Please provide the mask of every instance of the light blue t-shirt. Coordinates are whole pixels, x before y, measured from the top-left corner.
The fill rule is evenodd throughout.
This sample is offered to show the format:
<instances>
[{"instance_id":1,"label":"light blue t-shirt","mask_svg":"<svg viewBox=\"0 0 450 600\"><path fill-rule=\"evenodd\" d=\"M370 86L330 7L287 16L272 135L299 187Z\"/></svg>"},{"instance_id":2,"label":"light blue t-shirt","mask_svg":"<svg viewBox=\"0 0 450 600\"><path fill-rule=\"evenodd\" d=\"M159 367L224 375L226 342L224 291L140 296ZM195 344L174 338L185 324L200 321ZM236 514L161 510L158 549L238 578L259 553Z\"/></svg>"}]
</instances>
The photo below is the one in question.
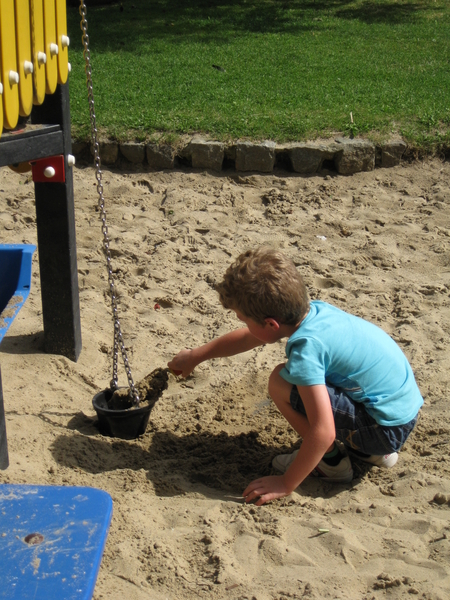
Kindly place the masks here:
<instances>
[{"instance_id":1,"label":"light blue t-shirt","mask_svg":"<svg viewBox=\"0 0 450 600\"><path fill-rule=\"evenodd\" d=\"M311 301L309 313L292 336L288 340L286 346L287 363L280 373L285 380L294 385L306 386L329 383L344 390L347 395L355 401L363 403L367 411L380 425L393 426L405 424L414 418L424 403L408 361L399 347L389 335L375 325L321 301Z\"/></svg>"}]
</instances>

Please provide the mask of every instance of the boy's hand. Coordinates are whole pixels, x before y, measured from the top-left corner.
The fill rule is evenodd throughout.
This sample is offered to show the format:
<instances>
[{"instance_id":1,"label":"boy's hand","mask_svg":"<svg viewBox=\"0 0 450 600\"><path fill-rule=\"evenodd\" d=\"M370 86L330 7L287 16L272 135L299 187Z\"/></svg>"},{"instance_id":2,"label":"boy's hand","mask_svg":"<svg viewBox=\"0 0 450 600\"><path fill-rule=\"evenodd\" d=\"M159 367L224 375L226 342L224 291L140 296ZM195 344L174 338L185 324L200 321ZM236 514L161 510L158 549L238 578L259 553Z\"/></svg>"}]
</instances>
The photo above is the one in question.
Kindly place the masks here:
<instances>
[{"instance_id":1,"label":"boy's hand","mask_svg":"<svg viewBox=\"0 0 450 600\"><path fill-rule=\"evenodd\" d=\"M253 500L257 499L254 503L255 505L260 506L275 499L289 495L293 491L286 486L283 476L266 476L251 482L244 491L243 494L246 503L252 502Z\"/></svg>"},{"instance_id":2,"label":"boy's hand","mask_svg":"<svg viewBox=\"0 0 450 600\"><path fill-rule=\"evenodd\" d=\"M187 378L197 365L198 363L193 359L192 354L192 350L183 349L170 361L169 361L167 365L175 374L180 375Z\"/></svg>"}]
</instances>

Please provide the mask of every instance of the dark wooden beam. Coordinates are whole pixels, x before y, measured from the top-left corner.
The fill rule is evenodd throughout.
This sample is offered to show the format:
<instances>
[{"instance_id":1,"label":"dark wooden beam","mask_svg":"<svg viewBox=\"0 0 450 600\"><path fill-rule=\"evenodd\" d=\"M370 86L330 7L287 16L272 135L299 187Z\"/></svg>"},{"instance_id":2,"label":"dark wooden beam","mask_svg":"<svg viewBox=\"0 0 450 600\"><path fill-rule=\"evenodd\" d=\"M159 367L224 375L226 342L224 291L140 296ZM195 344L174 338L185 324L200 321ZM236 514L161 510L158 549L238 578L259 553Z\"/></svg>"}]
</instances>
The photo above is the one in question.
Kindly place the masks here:
<instances>
[{"instance_id":1,"label":"dark wooden beam","mask_svg":"<svg viewBox=\"0 0 450 600\"><path fill-rule=\"evenodd\" d=\"M56 155L63 155L64 146L63 134L59 125L39 126L28 125L16 132L4 132L0 138L0 167L29 161Z\"/></svg>"},{"instance_id":2,"label":"dark wooden beam","mask_svg":"<svg viewBox=\"0 0 450 600\"><path fill-rule=\"evenodd\" d=\"M78 359L82 346L79 301L73 185L73 169L68 165L67 158L71 151L69 96L68 84L58 86L54 94L47 96L43 104L34 108L32 114L33 123L57 124L61 126L63 138L63 152L65 159L65 183L35 183L36 213L42 302L43 310L45 348L47 352L64 355L74 361Z\"/></svg>"}]
</instances>

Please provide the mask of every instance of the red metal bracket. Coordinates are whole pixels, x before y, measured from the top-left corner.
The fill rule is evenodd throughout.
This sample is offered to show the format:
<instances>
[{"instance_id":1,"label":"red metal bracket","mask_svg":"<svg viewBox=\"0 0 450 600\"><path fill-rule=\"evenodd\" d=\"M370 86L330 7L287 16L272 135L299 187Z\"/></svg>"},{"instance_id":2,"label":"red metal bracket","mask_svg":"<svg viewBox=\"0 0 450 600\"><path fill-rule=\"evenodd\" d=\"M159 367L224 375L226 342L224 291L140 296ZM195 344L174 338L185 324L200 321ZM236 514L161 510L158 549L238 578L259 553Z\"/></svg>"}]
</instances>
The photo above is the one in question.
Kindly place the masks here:
<instances>
[{"instance_id":1,"label":"red metal bracket","mask_svg":"<svg viewBox=\"0 0 450 600\"><path fill-rule=\"evenodd\" d=\"M34 161L31 162L32 168L32 177L34 182L43 182L47 183L52 182L65 182L65 178L64 155L58 155Z\"/></svg>"}]
</instances>

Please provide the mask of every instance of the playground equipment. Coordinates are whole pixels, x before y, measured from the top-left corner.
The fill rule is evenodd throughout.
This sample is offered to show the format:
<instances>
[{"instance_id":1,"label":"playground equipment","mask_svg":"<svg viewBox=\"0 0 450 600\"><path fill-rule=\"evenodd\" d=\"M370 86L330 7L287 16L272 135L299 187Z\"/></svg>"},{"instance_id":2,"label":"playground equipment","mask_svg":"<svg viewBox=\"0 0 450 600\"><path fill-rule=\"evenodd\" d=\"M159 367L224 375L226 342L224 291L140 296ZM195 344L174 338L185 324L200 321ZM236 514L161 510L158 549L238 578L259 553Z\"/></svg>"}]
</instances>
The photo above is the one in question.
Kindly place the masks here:
<instances>
[{"instance_id":1,"label":"playground equipment","mask_svg":"<svg viewBox=\"0 0 450 600\"><path fill-rule=\"evenodd\" d=\"M0 166L11 165L22 171L24 163L31 163L35 188L37 229L44 329L44 342L46 351L64 355L76 361L81 350L81 333L77 271L72 167L74 162L71 150L69 98L67 79L69 71L65 0L0 0L0 79L2 98L0 118L4 128L0 141ZM134 407L139 408L139 397L134 384L122 335L111 265L111 259L104 201L91 72L85 1L80 0L80 9L92 134L104 247L107 265L114 324L114 339L112 391L118 388L118 354L120 348L127 376ZM18 126L19 117L28 117L31 124L24 126ZM99 408L94 401L94 409Z\"/></svg>"},{"instance_id":2,"label":"playground equipment","mask_svg":"<svg viewBox=\"0 0 450 600\"><path fill-rule=\"evenodd\" d=\"M72 167L75 162L71 152L69 93L67 80L70 67L68 60L69 39L67 35L65 0L0 0L0 166L11 165L22 171L31 163L35 190L37 227L45 348L47 352L63 355L76 362L81 351L81 333L77 271ZM27 124L21 125L21 117L27 118Z\"/></svg>"},{"instance_id":3,"label":"playground equipment","mask_svg":"<svg viewBox=\"0 0 450 600\"><path fill-rule=\"evenodd\" d=\"M70 68L68 60L69 37L67 37L65 0L0 0L0 166L11 165L19 171L31 169L34 182L45 348L47 352L63 355L76 362L81 351L81 332L76 251L72 166L74 161L71 151L69 96L67 79ZM0 277L3 297L10 303L18 277L30 277L30 272L19 267L17 251L9 251L2 254ZM2 468L7 468L6 434L3 418L2 453ZM7 315L3 315L2 338L13 319L12 305ZM22 250L21 256L31 270L31 256ZM21 306L21 302L16 302L14 316ZM20 125L20 117L26 118L27 124Z\"/></svg>"},{"instance_id":4,"label":"playground equipment","mask_svg":"<svg viewBox=\"0 0 450 600\"><path fill-rule=\"evenodd\" d=\"M81 350L81 332L77 270L72 166L74 162L71 150L69 97L67 78L69 71L65 0L1 0L0 5L0 138L0 166L15 165L22 171L31 162L34 182L45 348L48 352L63 355L76 361ZM11 300L10 292L14 276L22 272L8 262L9 273L2 259L2 290L7 302ZM6 431L2 437L3 468L7 467L6 436ZM3 336L12 321L10 317L4 317ZM19 125L19 117L28 117L29 124ZM9 261L13 261L14 252L9 254Z\"/></svg>"},{"instance_id":5,"label":"playground equipment","mask_svg":"<svg viewBox=\"0 0 450 600\"><path fill-rule=\"evenodd\" d=\"M0 513L2 517L2 536L0 544L0 579L2 583L1 597L13 600L47 600L58 598L65 600L88 600L92 597L112 515L112 500L109 494L101 490L84 487L73 487L16 485L2 484L0 488Z\"/></svg>"}]
</instances>

